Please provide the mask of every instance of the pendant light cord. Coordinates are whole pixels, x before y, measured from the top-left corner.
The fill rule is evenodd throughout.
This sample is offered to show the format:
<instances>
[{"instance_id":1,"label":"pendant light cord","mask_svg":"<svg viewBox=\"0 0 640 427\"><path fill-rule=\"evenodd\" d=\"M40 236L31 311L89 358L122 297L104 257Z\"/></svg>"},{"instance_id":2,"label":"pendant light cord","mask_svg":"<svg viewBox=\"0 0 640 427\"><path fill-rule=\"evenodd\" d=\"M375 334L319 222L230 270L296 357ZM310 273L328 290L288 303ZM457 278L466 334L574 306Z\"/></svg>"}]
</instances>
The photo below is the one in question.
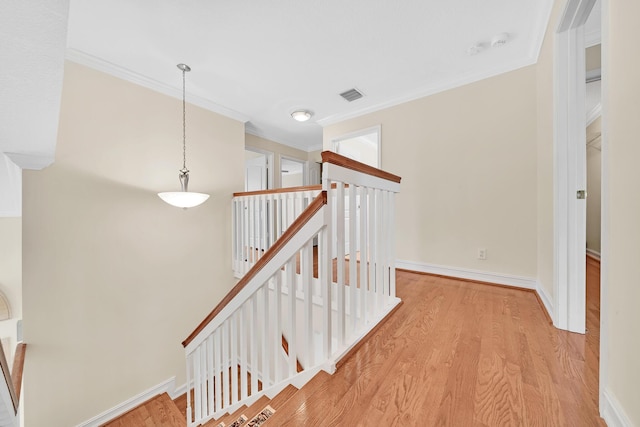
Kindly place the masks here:
<instances>
[{"instance_id":1,"label":"pendant light cord","mask_svg":"<svg viewBox=\"0 0 640 427\"><path fill-rule=\"evenodd\" d=\"M182 68L183 80L183 97L182 101L183 117L183 169L187 170L186 169L186 110L185 91L186 93L185 76L186 70Z\"/></svg>"}]
</instances>

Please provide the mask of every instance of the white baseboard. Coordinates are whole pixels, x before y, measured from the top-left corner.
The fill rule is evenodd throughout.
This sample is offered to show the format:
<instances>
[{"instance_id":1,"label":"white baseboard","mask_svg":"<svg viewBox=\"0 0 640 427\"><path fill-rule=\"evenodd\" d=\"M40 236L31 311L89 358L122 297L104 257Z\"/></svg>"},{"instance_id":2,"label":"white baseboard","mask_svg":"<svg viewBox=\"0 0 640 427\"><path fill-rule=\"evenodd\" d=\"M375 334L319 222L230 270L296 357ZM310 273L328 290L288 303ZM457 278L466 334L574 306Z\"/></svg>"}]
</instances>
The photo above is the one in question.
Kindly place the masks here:
<instances>
[{"instance_id":1,"label":"white baseboard","mask_svg":"<svg viewBox=\"0 0 640 427\"><path fill-rule=\"evenodd\" d=\"M601 253L587 248L586 251L587 255L599 261L600 261L601 257Z\"/></svg>"},{"instance_id":2,"label":"white baseboard","mask_svg":"<svg viewBox=\"0 0 640 427\"><path fill-rule=\"evenodd\" d=\"M404 260L396 260L396 268L409 270L431 274L447 276L464 279L485 282L493 283L501 285L528 289L537 290L537 281L533 278L518 276L508 274L488 272L468 269L455 267L444 266Z\"/></svg>"},{"instance_id":3,"label":"white baseboard","mask_svg":"<svg viewBox=\"0 0 640 427\"><path fill-rule=\"evenodd\" d=\"M92 418L77 425L76 427L97 427L117 418L132 409L156 396L166 392L171 396L176 395L175 381L175 377L173 377L139 394ZM186 392L186 384L180 388L183 388Z\"/></svg>"},{"instance_id":4,"label":"white baseboard","mask_svg":"<svg viewBox=\"0 0 640 427\"><path fill-rule=\"evenodd\" d=\"M604 389L604 403L601 415L609 427L634 427L634 425L622 407L620 403L613 393L607 388Z\"/></svg>"},{"instance_id":5,"label":"white baseboard","mask_svg":"<svg viewBox=\"0 0 640 427\"><path fill-rule=\"evenodd\" d=\"M547 311L550 319L553 319L553 306L551 300L547 292L538 281L536 284L536 292L538 295L544 306L543 308Z\"/></svg>"}]
</instances>

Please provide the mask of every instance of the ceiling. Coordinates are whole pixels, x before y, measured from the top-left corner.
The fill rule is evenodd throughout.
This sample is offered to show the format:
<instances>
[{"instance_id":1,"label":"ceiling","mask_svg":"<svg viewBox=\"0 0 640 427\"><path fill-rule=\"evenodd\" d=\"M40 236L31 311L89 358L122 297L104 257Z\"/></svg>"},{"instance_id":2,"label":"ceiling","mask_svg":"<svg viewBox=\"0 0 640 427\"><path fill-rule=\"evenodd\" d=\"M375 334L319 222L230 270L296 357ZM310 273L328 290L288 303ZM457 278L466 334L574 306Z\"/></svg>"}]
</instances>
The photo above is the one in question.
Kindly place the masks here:
<instances>
[{"instance_id":1,"label":"ceiling","mask_svg":"<svg viewBox=\"0 0 640 427\"><path fill-rule=\"evenodd\" d=\"M322 126L517 68L536 62L553 1L499 0L407 0L400 2L385 0L281 0L276 2L237 0L70 0L67 58L174 96L180 96L181 76L175 65L182 61L193 68L187 76L187 101L246 122L247 132L305 150L320 149L322 142ZM292 111L301 107L315 113L309 122L298 123L289 116ZM350 104L338 94L352 88L358 88L366 96ZM508 43L491 49L491 38L500 33L508 33ZM478 43L482 49L477 55L468 55L468 49Z\"/></svg>"}]
</instances>

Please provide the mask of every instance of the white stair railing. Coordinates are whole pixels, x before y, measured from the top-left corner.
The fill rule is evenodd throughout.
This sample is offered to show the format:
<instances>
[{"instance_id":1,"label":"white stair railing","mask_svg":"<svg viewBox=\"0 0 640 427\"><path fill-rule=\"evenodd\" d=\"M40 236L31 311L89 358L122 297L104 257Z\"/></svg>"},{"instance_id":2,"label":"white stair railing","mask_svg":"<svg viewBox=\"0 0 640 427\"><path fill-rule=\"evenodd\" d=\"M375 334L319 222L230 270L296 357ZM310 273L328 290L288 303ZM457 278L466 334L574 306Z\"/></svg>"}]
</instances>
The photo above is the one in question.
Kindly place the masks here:
<instances>
[{"instance_id":1,"label":"white stair railing","mask_svg":"<svg viewBox=\"0 0 640 427\"><path fill-rule=\"evenodd\" d=\"M233 235L232 252L233 271L236 277L241 278L273 244L321 191L321 186L313 186L299 187L251 192L235 193L232 203L232 231Z\"/></svg>"},{"instance_id":2,"label":"white stair railing","mask_svg":"<svg viewBox=\"0 0 640 427\"><path fill-rule=\"evenodd\" d=\"M187 359L187 425L194 426L224 415L244 405L249 405L264 395L272 397L289 384L301 387L321 369L333 374L337 362L401 302L395 295L395 277L393 243L394 193L399 191L400 178L329 152L324 153L323 191L308 204L298 196L271 200L293 200L295 204L307 204L291 222L275 217L286 208L268 208L273 220L287 225L278 239L272 241L261 236L270 246L254 260L251 267L234 288L184 342ZM283 348L283 337L288 343L287 353ZM244 212L246 205L238 204Z\"/></svg>"}]
</instances>

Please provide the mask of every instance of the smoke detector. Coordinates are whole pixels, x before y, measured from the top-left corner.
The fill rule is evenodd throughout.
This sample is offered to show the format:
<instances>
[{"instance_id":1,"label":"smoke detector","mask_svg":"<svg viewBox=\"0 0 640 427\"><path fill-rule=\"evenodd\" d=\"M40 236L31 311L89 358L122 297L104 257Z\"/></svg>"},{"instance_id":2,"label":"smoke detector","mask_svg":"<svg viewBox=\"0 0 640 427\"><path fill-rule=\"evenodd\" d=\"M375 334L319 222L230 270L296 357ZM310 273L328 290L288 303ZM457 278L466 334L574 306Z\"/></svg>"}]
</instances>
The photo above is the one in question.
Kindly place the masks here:
<instances>
[{"instance_id":1,"label":"smoke detector","mask_svg":"<svg viewBox=\"0 0 640 427\"><path fill-rule=\"evenodd\" d=\"M469 56L473 56L476 55L481 52L484 48L484 46L480 43L476 43L468 48L466 52Z\"/></svg>"}]
</instances>

